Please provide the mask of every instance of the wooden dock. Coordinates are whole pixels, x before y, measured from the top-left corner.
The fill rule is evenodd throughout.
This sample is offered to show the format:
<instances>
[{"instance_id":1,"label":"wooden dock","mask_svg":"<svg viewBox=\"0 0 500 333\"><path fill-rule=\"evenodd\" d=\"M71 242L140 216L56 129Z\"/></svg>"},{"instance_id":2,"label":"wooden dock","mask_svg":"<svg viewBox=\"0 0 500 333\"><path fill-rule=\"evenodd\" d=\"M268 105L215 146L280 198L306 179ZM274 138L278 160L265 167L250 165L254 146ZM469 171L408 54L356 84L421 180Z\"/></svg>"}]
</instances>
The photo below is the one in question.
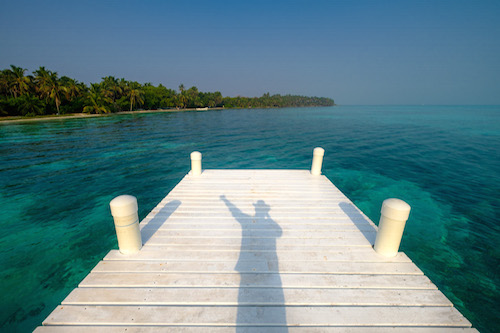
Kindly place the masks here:
<instances>
[{"instance_id":1,"label":"wooden dock","mask_svg":"<svg viewBox=\"0 0 500 333\"><path fill-rule=\"evenodd\" d=\"M137 254L125 255L113 249L48 317L35 332L221 332L477 332L452 304L403 252L392 258L383 257L372 249L378 228L324 176L313 176L308 170L204 170L200 176L187 175L140 224L144 246Z\"/></svg>"}]
</instances>

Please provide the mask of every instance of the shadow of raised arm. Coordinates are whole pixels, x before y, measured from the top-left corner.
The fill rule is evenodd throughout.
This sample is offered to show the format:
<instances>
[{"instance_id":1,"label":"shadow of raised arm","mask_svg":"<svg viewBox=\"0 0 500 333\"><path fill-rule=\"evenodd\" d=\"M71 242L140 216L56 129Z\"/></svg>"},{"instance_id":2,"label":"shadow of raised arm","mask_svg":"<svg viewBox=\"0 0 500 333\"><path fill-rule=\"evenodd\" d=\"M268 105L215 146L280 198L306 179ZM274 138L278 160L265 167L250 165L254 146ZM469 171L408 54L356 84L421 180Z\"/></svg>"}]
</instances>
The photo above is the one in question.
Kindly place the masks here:
<instances>
[{"instance_id":1,"label":"shadow of raised arm","mask_svg":"<svg viewBox=\"0 0 500 333\"><path fill-rule=\"evenodd\" d=\"M225 195L221 195L220 198L226 205L233 216L233 217L237 219L247 215L245 214L231 202L227 199Z\"/></svg>"}]
</instances>

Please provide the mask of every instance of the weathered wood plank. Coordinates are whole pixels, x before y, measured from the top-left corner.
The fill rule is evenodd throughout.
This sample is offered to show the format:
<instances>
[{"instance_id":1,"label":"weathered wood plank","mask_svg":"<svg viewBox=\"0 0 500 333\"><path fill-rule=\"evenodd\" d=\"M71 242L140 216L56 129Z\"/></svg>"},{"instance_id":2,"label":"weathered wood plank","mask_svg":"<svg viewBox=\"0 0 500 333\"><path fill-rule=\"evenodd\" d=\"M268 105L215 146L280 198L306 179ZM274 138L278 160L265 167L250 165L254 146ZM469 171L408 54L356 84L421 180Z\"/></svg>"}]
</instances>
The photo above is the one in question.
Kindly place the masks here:
<instances>
[{"instance_id":1,"label":"weathered wood plank","mask_svg":"<svg viewBox=\"0 0 500 333\"><path fill-rule=\"evenodd\" d=\"M339 202L344 202L347 204L353 204L344 196L340 194L338 196L339 200L331 200L325 199L317 200L306 197L297 198L289 200L287 200L276 198L265 202L274 209L299 208L297 207L314 208L331 208L340 207ZM223 203L219 197L215 198L186 199L179 203L184 207L206 207L210 208L213 205L222 205ZM227 195L228 199L237 207L244 209L250 209L254 208L251 202ZM167 204L179 200L170 194L161 200L158 206Z\"/></svg>"},{"instance_id":2,"label":"weathered wood plank","mask_svg":"<svg viewBox=\"0 0 500 333\"><path fill-rule=\"evenodd\" d=\"M218 219L213 222L202 222L198 219L192 219L184 222L180 219L168 219L167 223L156 221L141 221L141 229L148 228L159 228L163 230L235 230L239 230L242 228L253 230L259 229L264 230L270 229L268 223L257 221L250 221L243 223L239 223L233 220L226 220ZM359 232L360 230L375 231L372 225L367 223L361 224L355 224L348 220L341 220L341 223L318 223L313 221L300 223L280 223L281 230L286 231L293 231L297 230L306 231L333 231L337 232L344 231L355 231Z\"/></svg>"},{"instance_id":3,"label":"weathered wood plank","mask_svg":"<svg viewBox=\"0 0 500 333\"><path fill-rule=\"evenodd\" d=\"M65 305L199 305L222 306L278 306L282 305L289 306L452 306L451 302L438 290L412 290L390 289L317 289L263 288L242 288L237 286L232 288L127 288L77 288L61 303Z\"/></svg>"},{"instance_id":4,"label":"weathered wood plank","mask_svg":"<svg viewBox=\"0 0 500 333\"><path fill-rule=\"evenodd\" d=\"M265 308L248 306L244 307L238 307L172 306L81 306L64 305L56 308L44 322L44 325L69 325L73 324L104 325L176 325L180 326L193 325L222 326L312 326L318 325L333 326L429 326L441 326L470 327L470 323L452 307L274 307L270 306ZM287 316L282 316L285 311Z\"/></svg>"},{"instance_id":5,"label":"weathered wood plank","mask_svg":"<svg viewBox=\"0 0 500 333\"><path fill-rule=\"evenodd\" d=\"M295 207L282 208L278 209L274 209L269 205L271 209L264 209L261 207L239 207L238 210L228 210L227 207L223 207L219 205L213 204L212 207L185 207L181 204L176 208L164 209L159 207L152 210L153 214L160 211L171 214L175 212L179 214L194 213L200 214L209 213L214 213L221 214L223 217L227 213L231 213L231 216L238 215L240 211L247 214L251 214L269 210L270 214L270 217L274 218L275 216L292 215L296 213L300 213L304 215L312 215L317 214L338 216L336 215L346 216L345 210L337 207L314 207L306 209L302 209Z\"/></svg>"},{"instance_id":6,"label":"weathered wood plank","mask_svg":"<svg viewBox=\"0 0 500 333\"><path fill-rule=\"evenodd\" d=\"M386 275L423 275L422 271L415 265L411 262L393 263L326 262L294 261L266 261L268 262L259 261L257 262L248 262L249 269L248 273L300 273L307 274L311 273L334 274L356 274L361 275L366 274L373 275L377 274ZM176 272L221 273L234 273L234 263L204 262L199 263L195 267L189 262L125 261L101 261L93 270L93 272L132 272L153 273L168 272L172 273Z\"/></svg>"},{"instance_id":7,"label":"weathered wood plank","mask_svg":"<svg viewBox=\"0 0 500 333\"><path fill-rule=\"evenodd\" d=\"M248 238L259 238L276 240L278 238L282 239L291 238L311 238L334 239L356 239L367 240L372 243L375 241L376 233L372 230L365 230L363 235L360 230L354 231L324 230L303 230L287 229L283 230L270 228L268 229L245 229L245 238L240 242L245 243ZM234 228L225 230L206 228L208 229L169 229L159 228L154 235L156 237L166 237L170 238L187 237L191 238L202 237L211 237L236 238L242 235L242 231ZM142 230L147 230L147 228Z\"/></svg>"},{"instance_id":8,"label":"weathered wood plank","mask_svg":"<svg viewBox=\"0 0 500 333\"><path fill-rule=\"evenodd\" d=\"M292 219L294 220L298 219L309 220L324 220L345 219L346 215L345 213L341 212L326 214L322 212L313 212L309 213L301 212L290 212L278 214L272 214L271 216L267 217L256 215L252 212L248 211L249 212L242 212L240 216L235 217L238 221L243 220L272 220L274 221L283 219ZM156 216L168 215L169 218L193 218L214 219L230 219L235 220L234 216L229 212L227 210L223 212L211 211L207 212L199 211L187 211L161 212L153 210L153 213L160 213L155 215Z\"/></svg>"},{"instance_id":9,"label":"weathered wood plank","mask_svg":"<svg viewBox=\"0 0 500 333\"><path fill-rule=\"evenodd\" d=\"M173 326L175 327L161 326L121 326L117 327L109 326L43 326L37 328L33 333L100 333L104 331L108 333L234 333L235 327L197 327L193 326L187 327ZM307 327L287 327L286 331L290 333L388 333L386 332L394 333L479 333L476 329L470 328L448 327L349 327L327 327L329 326L313 327L309 326ZM284 333L283 327L241 327L237 330L242 333L262 333L264 328L266 333Z\"/></svg>"},{"instance_id":10,"label":"weathered wood plank","mask_svg":"<svg viewBox=\"0 0 500 333\"><path fill-rule=\"evenodd\" d=\"M79 287L121 287L134 288L177 287L203 287L207 288L226 287L267 288L271 287L288 288L304 288L308 289L315 288L343 289L347 288L354 289L360 288L365 289L437 289L426 276L420 275L354 275L312 274L242 273L140 273L98 273L92 272L80 283Z\"/></svg>"},{"instance_id":11,"label":"weathered wood plank","mask_svg":"<svg viewBox=\"0 0 500 333\"><path fill-rule=\"evenodd\" d=\"M346 250L347 246L340 246L334 243L329 246L300 246L293 244L286 245L280 244L276 246L269 244L246 245L241 246L236 244L218 244L220 245L212 244L178 244L171 242L159 244L156 244L148 242L143 248L145 250L184 251L242 251L267 252L271 251L276 252L276 251L283 252L308 252L312 251L325 252L332 252L342 250ZM353 246L349 246L350 251L362 251L372 247L366 243L365 245Z\"/></svg>"},{"instance_id":12,"label":"weathered wood plank","mask_svg":"<svg viewBox=\"0 0 500 333\"><path fill-rule=\"evenodd\" d=\"M175 188L180 189L209 189L213 188L233 190L237 190L258 189L262 191L271 190L282 190L298 188L307 189L336 189L331 183L323 181L312 182L307 180L300 182L292 182L289 180L284 179L280 182L270 181L259 181L250 179L246 181L239 181L235 180L234 182L212 180L199 182L195 181L190 181L182 182Z\"/></svg>"},{"instance_id":13,"label":"weathered wood plank","mask_svg":"<svg viewBox=\"0 0 500 333\"><path fill-rule=\"evenodd\" d=\"M271 261L280 259L275 255L277 250L280 253L285 253L289 256L296 254L301 254L305 252L315 252L321 250L323 254L336 253L346 250L346 247L332 246L304 247L289 245L281 246L275 246L270 244L264 245L245 245L241 246L231 245L222 245L218 246L214 245L199 244L195 245L189 244L174 244L170 243L160 244L148 244L143 246L142 250L152 252L156 251L171 252L201 252L214 254L213 258L208 259L203 261L217 260L217 256L219 252L237 252L240 254L239 261L250 261L254 259L246 255L249 253L264 254L257 260L262 260ZM370 246L359 246L350 248L350 252L358 252L362 253L371 248ZM326 262L329 256L325 256L319 260L310 260L313 262ZM302 261L296 259L292 260L287 258L279 260L285 263L287 260L296 261ZM269 254L273 254L273 259L268 257ZM343 261L336 261L342 263L346 263ZM128 257L122 257L124 260ZM335 262L333 259L331 262Z\"/></svg>"},{"instance_id":14,"label":"weathered wood plank","mask_svg":"<svg viewBox=\"0 0 500 333\"><path fill-rule=\"evenodd\" d=\"M282 191L275 190L277 191L270 191L265 193L261 193L257 191L239 191L231 192L231 198L242 200L247 198L254 201L261 200L266 200L269 198L275 198L285 200L294 198L298 201L301 197L306 196L310 199L327 200L339 200L343 197L339 194L328 191L302 191L298 190ZM185 198L194 198L219 199L221 195L227 194L223 191L214 189L210 191L197 192L174 190L170 193L171 197L175 197L180 201Z\"/></svg>"},{"instance_id":15,"label":"weathered wood plank","mask_svg":"<svg viewBox=\"0 0 500 333\"><path fill-rule=\"evenodd\" d=\"M110 251L104 260L122 260L125 258L128 260L155 260L178 261L209 261L213 260L222 261L238 261L242 255L247 261L256 260L276 260L276 253L249 251L245 253L241 253L225 251L191 251L187 253L184 251L172 252L174 251L149 251L145 249L137 253L128 255L126 257L115 250ZM341 251L325 253L312 252L282 252L278 254L279 260L298 261L311 261L366 262L408 262L407 257L398 255L392 258L387 258L378 254L371 249L367 248L366 251L359 250L355 252L345 252Z\"/></svg>"},{"instance_id":16,"label":"weathered wood plank","mask_svg":"<svg viewBox=\"0 0 500 333\"><path fill-rule=\"evenodd\" d=\"M233 218L228 216L224 217L217 217L197 216L193 217L187 216L172 216L168 214L159 213L154 215L148 215L141 224L163 224L167 222L179 223L183 223L191 221L195 221L206 224L229 223L229 222L238 223L245 225L252 223L260 224L269 223L268 219L253 216L245 217L241 217L238 222ZM323 224L328 225L339 224L364 225L371 225L376 231L376 226L364 219L358 218L347 220L345 216L339 215L337 216L325 216L321 218L314 219L294 216L273 218L272 220L280 225L284 224L297 225L314 223L318 225Z\"/></svg>"},{"instance_id":17,"label":"weathered wood plank","mask_svg":"<svg viewBox=\"0 0 500 333\"><path fill-rule=\"evenodd\" d=\"M281 245L287 246L292 246L293 245L310 247L316 244L321 247L321 246L342 247L354 250L358 249L359 247L370 248L374 244L365 238L359 238L355 239L338 237L333 240L332 238L309 238L305 239L288 237L277 239L277 248ZM223 237L179 237L175 238L167 237L162 237L155 235L149 235L148 245L167 245L194 244L217 245L241 245L241 238L235 237L231 238ZM257 238L245 238L244 247L252 247L260 246L264 247L270 244L269 239L263 238ZM142 233L143 237L148 235L147 229Z\"/></svg>"}]
</instances>

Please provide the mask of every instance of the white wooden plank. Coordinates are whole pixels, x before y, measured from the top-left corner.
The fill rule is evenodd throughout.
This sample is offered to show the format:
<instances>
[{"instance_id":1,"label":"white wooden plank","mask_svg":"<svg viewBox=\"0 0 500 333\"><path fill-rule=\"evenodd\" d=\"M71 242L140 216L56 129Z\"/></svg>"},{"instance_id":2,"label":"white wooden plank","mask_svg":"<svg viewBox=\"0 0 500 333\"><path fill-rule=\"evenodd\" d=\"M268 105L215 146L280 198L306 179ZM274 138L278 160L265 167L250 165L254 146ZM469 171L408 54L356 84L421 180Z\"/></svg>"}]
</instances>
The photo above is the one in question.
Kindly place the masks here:
<instances>
[{"instance_id":1,"label":"white wooden plank","mask_svg":"<svg viewBox=\"0 0 500 333\"><path fill-rule=\"evenodd\" d=\"M223 193L229 193L232 195L236 195L242 193L260 193L264 194L269 193L315 193L341 195L340 193L334 190L334 187L328 184L314 185L309 184L299 185L288 185L282 184L277 186L274 184L246 184L242 183L234 184L229 184L225 184L189 185L183 185L178 187L170 193L174 196L180 193L189 193L193 191L205 194L214 192Z\"/></svg>"},{"instance_id":2,"label":"white wooden plank","mask_svg":"<svg viewBox=\"0 0 500 333\"><path fill-rule=\"evenodd\" d=\"M176 231L199 230L239 230L244 228L246 230L273 230L273 227L268 223L262 223L258 221L253 222L251 221L245 223L231 222L226 222L223 220L219 220L215 223L210 223L206 222L202 223L195 219L187 221L186 223L180 222L181 220L178 219L173 222L169 220L167 223L154 223L150 222L145 224L143 220L141 227L141 230L153 228L156 229ZM356 225L351 222L341 223L318 223L314 222L310 223L305 222L303 223L280 223L280 226L283 232L292 231L307 231L311 232L315 231L320 232L326 231L341 232L347 231L352 232L359 232L360 230L375 231L372 225L366 224L360 224Z\"/></svg>"},{"instance_id":3,"label":"white wooden plank","mask_svg":"<svg viewBox=\"0 0 500 333\"><path fill-rule=\"evenodd\" d=\"M265 202L268 207L263 208L254 202L228 198L229 201L237 208L241 210L260 211L268 208L271 212L282 211L294 211L298 210L307 212L314 211L323 211L328 212L332 211L339 212L345 212L346 210L359 212L359 210L350 203L337 200L321 200L321 202L314 200L292 200L294 201L278 199L267 202ZM183 202L179 200L168 200L164 202L160 202L156 207L163 207L168 208L168 204L176 203L178 205L169 208L172 210L202 210L210 209L227 211L228 210L233 210L233 207L229 208L222 200L214 200L209 198L208 200L191 200Z\"/></svg>"},{"instance_id":4,"label":"white wooden plank","mask_svg":"<svg viewBox=\"0 0 500 333\"><path fill-rule=\"evenodd\" d=\"M171 242L167 242L162 244L156 244L148 242L143 248L144 250L155 251L159 250L164 251L224 251L234 251L238 252L241 251L266 252L270 251L279 253L284 252L304 252L317 251L322 253L325 252L331 252L343 250L346 250L346 246L341 246L334 244L330 246L299 246L292 243L287 245L280 244L276 246L271 244L244 245L242 246L235 244L221 244L217 245L211 244L176 244ZM372 247L370 245L362 245L358 246L349 246L349 251L362 251Z\"/></svg>"},{"instance_id":5,"label":"white wooden plank","mask_svg":"<svg viewBox=\"0 0 500 333\"><path fill-rule=\"evenodd\" d=\"M264 195L260 192L257 193L243 192L238 194L231 194L230 201L246 201L251 203L255 203L260 200L262 200L267 204L268 204L275 200L298 201L306 195L302 192L293 193L289 192L284 192L268 193ZM197 200L195 201L213 201L220 200L220 195L228 195L228 193L214 191L213 193L202 193L192 192L183 194L179 193L174 196L169 197L170 200L175 199L181 202ZM339 195L323 193L308 193L307 196L312 200L325 200L338 201L346 198Z\"/></svg>"},{"instance_id":6,"label":"white wooden plank","mask_svg":"<svg viewBox=\"0 0 500 333\"><path fill-rule=\"evenodd\" d=\"M283 237L277 239L277 244L282 245L291 245L312 246L316 244L319 246L329 246L334 244L341 247L352 247L352 249L359 247L371 247L374 243L364 237L354 238L336 237L338 238L311 238ZM174 238L157 236L155 231L154 235L148 235L147 230L142 233L144 237L148 238L147 245L159 245L182 244L229 245L227 244L237 245L241 245L241 237L235 237L231 238L225 237L178 237ZM245 238L244 245L247 246L255 246L260 245L265 246L270 244L269 239L252 237L254 238Z\"/></svg>"},{"instance_id":7,"label":"white wooden plank","mask_svg":"<svg viewBox=\"0 0 500 333\"><path fill-rule=\"evenodd\" d=\"M222 306L278 306L282 305L289 306L452 306L451 302L438 290L408 290L394 289L322 289L258 288L243 288L236 287L232 288L78 288L72 291L61 304L66 305L199 305Z\"/></svg>"},{"instance_id":8,"label":"white wooden plank","mask_svg":"<svg viewBox=\"0 0 500 333\"><path fill-rule=\"evenodd\" d=\"M426 276L420 275L359 275L353 274L349 275L319 274L312 274L240 273L142 273L138 272L132 273L98 273L92 272L78 285L82 287L125 287L129 288L138 287L148 288L169 287L194 287L198 288L233 287L264 288L276 287L283 288L304 288L309 289L318 288L341 289L349 288L354 289L437 289Z\"/></svg>"},{"instance_id":9,"label":"white wooden plank","mask_svg":"<svg viewBox=\"0 0 500 333\"><path fill-rule=\"evenodd\" d=\"M189 327L183 327L177 326L173 327L163 326L122 326L118 327L106 326L40 326L33 333L100 333L104 331L108 333L235 333L235 327L215 327L211 326ZM394 333L478 333L477 329L469 328L447 327L344 327L327 327L329 326L313 327L287 327L286 330L290 333L385 333L389 332ZM283 327L241 327L237 330L242 333L262 333L264 328L266 333L283 333Z\"/></svg>"},{"instance_id":10,"label":"white wooden plank","mask_svg":"<svg viewBox=\"0 0 500 333\"><path fill-rule=\"evenodd\" d=\"M347 247L334 245L330 246L298 246L293 244L293 242L276 245L271 243L265 244L266 243L253 245L254 244L240 246L235 244L234 245L228 244L213 245L200 243L198 244L178 244L171 242L167 242L160 244L149 243L143 246L142 251L163 251L176 252L180 251L185 252L207 252L216 251L212 253L216 254L215 252L236 252L242 254L241 259L249 252L260 253L260 252L269 253L269 255L287 253L290 255L306 252L316 252L328 254L331 253L336 253L344 251L355 252L365 252L373 247L369 245ZM213 259L217 259L215 255Z\"/></svg>"},{"instance_id":11,"label":"white wooden plank","mask_svg":"<svg viewBox=\"0 0 500 333\"><path fill-rule=\"evenodd\" d=\"M243 175L231 174L231 172L224 171L216 175L209 175L204 172L201 177L194 177L190 176L184 177L183 182L186 183L205 183L226 181L237 182L251 181L252 182L263 182L263 181L276 183L283 182L290 183L290 179L292 179L296 182L301 182L320 183L329 182L327 178L323 176L317 177L310 175L293 172L287 174L281 173L270 173L264 172L260 174L252 174Z\"/></svg>"},{"instance_id":12,"label":"white wooden plank","mask_svg":"<svg viewBox=\"0 0 500 333\"><path fill-rule=\"evenodd\" d=\"M263 216L250 211L244 212L235 217L228 210L219 212L215 211L183 211L165 212L153 211L153 213L158 213L157 216L167 215L172 218L200 218L209 220L210 219L223 219L244 220L242 221L257 219L270 221L278 221L281 219L290 219L294 220L298 219L309 220L338 219L345 219L346 214L340 212L328 214L320 212L313 212L309 213L305 212L291 212L273 213L268 217Z\"/></svg>"},{"instance_id":13,"label":"white wooden plank","mask_svg":"<svg viewBox=\"0 0 500 333\"><path fill-rule=\"evenodd\" d=\"M294 198L299 199L302 197L306 196L312 199L340 199L342 195L325 190L326 191L314 190L286 190L282 191L278 190L270 191L247 191L243 190L225 191L216 189L195 191L195 189L191 190L174 190L169 194L173 197L178 197L181 202L183 197L187 198L192 197L218 198L222 195L226 195L228 191L232 198L238 198L241 200L244 198L255 198L258 200L262 200L266 201L267 197L273 198L277 198L281 197L281 199Z\"/></svg>"},{"instance_id":14,"label":"white wooden plank","mask_svg":"<svg viewBox=\"0 0 500 333\"><path fill-rule=\"evenodd\" d=\"M273 240L273 242L278 238L312 238L345 239L367 239L373 243L377 234L372 230L365 230L363 234L359 231L320 230L298 230L290 229L280 230L275 228L273 229L245 229L244 231L245 235L242 240L242 244L249 238L264 238ZM157 237L172 237L170 238L187 237L193 238L200 237L215 237L234 238L241 237L242 231L235 228L233 229L174 229L174 230L159 228L161 229L156 230L154 236ZM145 231L149 229L147 228L142 230Z\"/></svg>"},{"instance_id":15,"label":"white wooden plank","mask_svg":"<svg viewBox=\"0 0 500 333\"><path fill-rule=\"evenodd\" d=\"M240 252L218 251L191 251L187 253L184 251L149 251L145 249L134 254L124 255L115 250L111 251L105 258L105 260L155 260L178 261L231 261L235 262L239 261L264 260L276 260L277 256L275 252L267 252L245 251ZM401 255L391 258L387 258L378 254L370 249L365 251L359 250L355 252L341 252L343 251L324 253L312 252L284 252L278 253L279 260L298 261L321 261L344 262L406 262L411 261L406 257Z\"/></svg>"},{"instance_id":16,"label":"white wooden plank","mask_svg":"<svg viewBox=\"0 0 500 333\"><path fill-rule=\"evenodd\" d=\"M309 194L328 195L337 197L338 198L342 198L342 193L332 190L332 188L327 186L318 187L310 186L280 186L280 187L261 185L257 186L253 185L246 185L228 187L230 186L207 185L209 186L204 186L180 187L171 191L170 196L176 196L186 194L190 195L194 192L202 196L209 196L214 193L229 195L234 198L239 195L256 194L263 196L263 201L267 194L287 194L285 193L302 195L307 198Z\"/></svg>"},{"instance_id":17,"label":"white wooden plank","mask_svg":"<svg viewBox=\"0 0 500 333\"><path fill-rule=\"evenodd\" d=\"M239 218L237 223L233 216L227 216L223 217L219 216L204 216L200 215L196 216L173 216L167 213L156 213L148 216L140 224L164 224L165 222L172 223L187 223L192 222L208 224L225 223L235 223L242 224L251 223L270 224L268 219L259 217L252 216ZM370 221L361 217L358 217L349 219L342 215L331 215L314 218L308 218L294 216L282 217L273 217L273 221L281 226L282 225L298 225L303 224L307 225L314 224L318 225L325 224L364 225L370 225L376 228L376 226Z\"/></svg>"},{"instance_id":18,"label":"white wooden plank","mask_svg":"<svg viewBox=\"0 0 500 333\"><path fill-rule=\"evenodd\" d=\"M325 176L312 176L308 170L292 169L205 169L202 173L202 177L194 176L187 174L184 178L193 180L202 179L203 176L207 178L214 177L219 177L222 175L225 177L262 177L275 179L281 175L285 178L288 177L293 176L299 179L302 178L320 179Z\"/></svg>"},{"instance_id":19,"label":"white wooden plank","mask_svg":"<svg viewBox=\"0 0 500 333\"><path fill-rule=\"evenodd\" d=\"M266 203L272 206L285 208L302 206L309 207L339 207L339 202L344 202L348 204L352 203L342 193L338 193L335 199L323 199L317 200L304 196L286 200L287 199L274 198L267 202ZM224 204L220 197L214 197L205 198L201 197L198 199L187 199L181 202L183 206L192 206L196 207L214 204ZM225 195L235 206L240 207L239 206L253 208L252 202L250 202L234 197L229 193ZM163 205L173 201L178 200L175 196L169 194L158 203Z\"/></svg>"},{"instance_id":20,"label":"white wooden plank","mask_svg":"<svg viewBox=\"0 0 500 333\"><path fill-rule=\"evenodd\" d=\"M152 228L158 228L162 226L179 226L185 230L185 225L195 224L200 225L206 228L219 228L222 226L230 226L233 228L239 228L253 225L258 228L269 227L270 223L263 219L247 219L237 222L233 219L229 218L173 218L158 216L151 218L146 218L140 222L141 229L147 225ZM347 228L361 230L362 227L368 230L377 230L376 226L364 220L360 221L355 221L342 218L343 219L319 219L315 220L293 219L281 219L273 220L283 229L305 229L309 227L311 229L326 229Z\"/></svg>"},{"instance_id":21,"label":"white wooden plank","mask_svg":"<svg viewBox=\"0 0 500 333\"><path fill-rule=\"evenodd\" d=\"M237 326L245 325L256 326L309 326L321 325L340 326L391 326L395 325L408 326L443 326L470 327L470 323L455 309L451 307L307 307L266 307L265 311L260 307L238 307L174 306L80 306L64 305L56 308L43 323L47 325L87 324L108 325L177 325L181 326L192 325Z\"/></svg>"},{"instance_id":22,"label":"white wooden plank","mask_svg":"<svg viewBox=\"0 0 500 333\"><path fill-rule=\"evenodd\" d=\"M187 182L191 182L195 183L199 182L225 180L223 179L234 181L244 180L261 181L265 180L275 182L284 181L292 179L299 181L323 182L327 178L323 176L312 176L310 173L304 172L306 170L259 170L259 172L240 172L241 170L234 172L230 170L203 170L201 176L193 176L188 174L183 178Z\"/></svg>"},{"instance_id":23,"label":"white wooden plank","mask_svg":"<svg viewBox=\"0 0 500 333\"><path fill-rule=\"evenodd\" d=\"M239 207L235 205L236 209L228 208L227 206L219 204L213 204L199 207L179 205L179 207L173 207L168 209L160 207L152 209L152 213L162 212L163 214L182 213L198 213L196 214L205 213L232 213L231 216L243 215L241 213L253 215L260 215L257 213L269 212L269 216L281 215L297 213L312 215L318 214L327 215L341 215L346 216L346 210L339 207L300 207L294 206L274 208L269 204L265 203L268 207L262 207L258 206L250 207L248 205L244 207ZM351 208L349 212L354 212L355 210Z\"/></svg>"},{"instance_id":24,"label":"white wooden plank","mask_svg":"<svg viewBox=\"0 0 500 333\"><path fill-rule=\"evenodd\" d=\"M200 181L188 181L179 183L178 188L208 188L215 187L219 188L236 189L259 188L268 189L272 189L276 188L280 189L285 188L328 188L326 189L336 188L333 184L327 181L320 181L314 182L306 179L302 181L290 181L290 179L284 179L280 182L279 180L271 181L267 180L259 181L254 179L240 180L234 178L226 179L219 179L221 180L213 179L200 179Z\"/></svg>"},{"instance_id":25,"label":"white wooden plank","mask_svg":"<svg viewBox=\"0 0 500 333\"><path fill-rule=\"evenodd\" d=\"M279 262L273 261L265 262L260 261L248 264L250 268L249 272L299 273L348 274L367 274L372 275L376 274L389 275L423 275L422 271L415 265L411 262L395 263L369 263L347 262L340 263L336 262L284 261ZM136 261L101 261L93 270L93 272L139 272L143 273L148 272L152 273L169 272L185 272L193 268L190 262L180 262ZM203 273L230 273L234 272L234 263L206 263L201 262L196 267L196 272Z\"/></svg>"}]
</instances>

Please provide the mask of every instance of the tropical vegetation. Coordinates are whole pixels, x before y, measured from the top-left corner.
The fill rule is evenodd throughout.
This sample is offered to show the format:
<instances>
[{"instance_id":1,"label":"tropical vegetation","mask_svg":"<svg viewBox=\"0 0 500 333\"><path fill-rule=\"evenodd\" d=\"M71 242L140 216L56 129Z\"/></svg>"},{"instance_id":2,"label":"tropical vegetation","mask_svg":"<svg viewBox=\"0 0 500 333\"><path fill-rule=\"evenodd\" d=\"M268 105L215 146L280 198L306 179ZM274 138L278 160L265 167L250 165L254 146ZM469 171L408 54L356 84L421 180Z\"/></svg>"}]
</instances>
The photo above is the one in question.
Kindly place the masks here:
<instances>
[{"instance_id":1,"label":"tropical vegetation","mask_svg":"<svg viewBox=\"0 0 500 333\"><path fill-rule=\"evenodd\" d=\"M124 111L145 110L198 108L259 108L282 107L319 106L329 106L334 105L334 101L329 98L288 95L271 95L267 93L260 97L223 97L220 92L200 92L197 87L185 88L183 84L178 87L179 91L167 88L161 84L155 86L150 83L143 84L136 82L110 76L103 77L101 82L88 85L63 75L59 78L58 73L42 67L36 70L30 76L26 74L26 69L12 65L8 68L0 71L0 116L32 116L56 114L82 113L93 113L100 114Z\"/></svg>"}]
</instances>

